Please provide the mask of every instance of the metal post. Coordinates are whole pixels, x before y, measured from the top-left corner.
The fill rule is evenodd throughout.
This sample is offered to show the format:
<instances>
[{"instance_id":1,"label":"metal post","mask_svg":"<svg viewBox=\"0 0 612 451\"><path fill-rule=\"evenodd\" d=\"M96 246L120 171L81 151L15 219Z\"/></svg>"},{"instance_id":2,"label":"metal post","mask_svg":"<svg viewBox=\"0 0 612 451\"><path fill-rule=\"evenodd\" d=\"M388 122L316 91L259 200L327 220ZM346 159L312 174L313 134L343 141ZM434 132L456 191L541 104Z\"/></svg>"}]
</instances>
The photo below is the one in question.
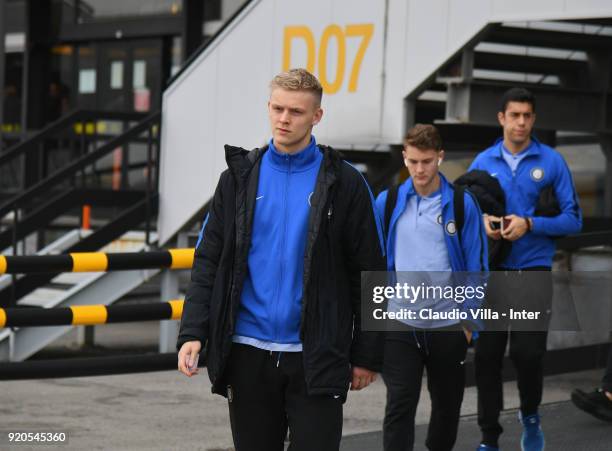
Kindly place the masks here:
<instances>
[{"instance_id":1,"label":"metal post","mask_svg":"<svg viewBox=\"0 0 612 451\"><path fill-rule=\"evenodd\" d=\"M147 248L150 244L151 213L150 197L151 193L152 163L152 129L153 125L150 125L147 132L147 152L146 175L146 190L145 194L146 204L146 227L145 231L146 235L146 242Z\"/></svg>"},{"instance_id":2,"label":"metal post","mask_svg":"<svg viewBox=\"0 0 612 451\"><path fill-rule=\"evenodd\" d=\"M154 142L155 146L155 175L154 179L155 187L155 193L159 192L160 169L161 135L162 131L161 130L161 118L158 117L156 121L154 126L155 136Z\"/></svg>"},{"instance_id":3,"label":"metal post","mask_svg":"<svg viewBox=\"0 0 612 451\"><path fill-rule=\"evenodd\" d=\"M405 120L404 125L404 130L401 132L404 134L415 124L416 120L416 102L417 102L416 98L406 98L404 101L404 116Z\"/></svg>"},{"instance_id":4,"label":"metal post","mask_svg":"<svg viewBox=\"0 0 612 451\"><path fill-rule=\"evenodd\" d=\"M600 140L603 153L606 159L606 170L604 176L604 197L603 216L609 217L612 216L612 135L600 135Z\"/></svg>"},{"instance_id":5,"label":"metal post","mask_svg":"<svg viewBox=\"0 0 612 451\"><path fill-rule=\"evenodd\" d=\"M121 174L121 178L120 189L124 190L130 188L129 177L130 153L130 143L126 141L122 146L121 157L121 166L120 170Z\"/></svg>"},{"instance_id":6,"label":"metal post","mask_svg":"<svg viewBox=\"0 0 612 451\"><path fill-rule=\"evenodd\" d=\"M0 0L0 93L1 93L0 97L3 101L4 97L5 73L5 34L4 25L5 19L4 12L5 14L4 0ZM0 104L0 137L2 136L2 128L4 124L4 115L3 106L4 102L2 101ZM2 140L0 139L0 150L2 150Z\"/></svg>"},{"instance_id":7,"label":"metal post","mask_svg":"<svg viewBox=\"0 0 612 451\"><path fill-rule=\"evenodd\" d=\"M29 99L29 81L30 63L29 58L30 52L29 47L29 43L31 39L30 34L29 13L30 1L26 1L26 5L25 38L25 42L23 54L23 64L21 82L22 82L21 97L20 126L21 137L20 140L25 140L26 135L28 128L28 107L27 107ZM22 184L25 188L25 168L23 168L23 175L24 173ZM25 157L22 158L23 164L25 167L26 161Z\"/></svg>"},{"instance_id":8,"label":"metal post","mask_svg":"<svg viewBox=\"0 0 612 451\"><path fill-rule=\"evenodd\" d=\"M77 344L79 348L93 347L95 344L95 326L77 326Z\"/></svg>"},{"instance_id":9,"label":"metal post","mask_svg":"<svg viewBox=\"0 0 612 451\"><path fill-rule=\"evenodd\" d=\"M17 234L18 218L18 206L15 202L13 212L13 223L12 238L13 256L18 256ZM16 305L16 289L17 279L16 274L12 274L11 287L11 298L9 306L13 306Z\"/></svg>"},{"instance_id":10,"label":"metal post","mask_svg":"<svg viewBox=\"0 0 612 451\"><path fill-rule=\"evenodd\" d=\"M69 137L69 151L70 159L76 159L78 158L77 153L76 146L77 148L77 140L78 138L76 136L72 137L70 132ZM71 176L70 180L71 186L72 188L76 188L77 184L76 183L76 178L77 178L76 174ZM74 122L73 128L75 128L74 125L78 124L78 122Z\"/></svg>"},{"instance_id":11,"label":"metal post","mask_svg":"<svg viewBox=\"0 0 612 451\"><path fill-rule=\"evenodd\" d=\"M87 152L86 133L87 123L88 117L84 117L81 123L82 124L80 140L80 152L79 157L84 157ZM84 189L86 185L85 180L85 168L83 167L80 174L81 183L80 187ZM75 177L79 177L76 175L75 173Z\"/></svg>"},{"instance_id":12,"label":"metal post","mask_svg":"<svg viewBox=\"0 0 612 451\"><path fill-rule=\"evenodd\" d=\"M174 352L176 349L176 343L178 335L179 325L179 321L174 320L160 321L159 348L160 353ZM178 298L179 293L179 279L177 270L170 270L168 269L163 271L161 285L161 301L164 302ZM177 248L183 248L188 246L188 236L184 231L178 234L177 243Z\"/></svg>"},{"instance_id":13,"label":"metal post","mask_svg":"<svg viewBox=\"0 0 612 451\"><path fill-rule=\"evenodd\" d=\"M204 2L201 0L183 0L182 6L183 26L182 45L183 61L187 60L192 53L199 47L203 39L202 25L204 21Z\"/></svg>"},{"instance_id":14,"label":"metal post","mask_svg":"<svg viewBox=\"0 0 612 451\"><path fill-rule=\"evenodd\" d=\"M98 145L99 136L98 135L98 118L94 118L94 126L92 142L90 143L92 148L91 151L95 152L99 146ZM95 160L92 164L92 170L91 174L92 178L91 185L93 187L101 188L99 181L101 177L97 171L97 165Z\"/></svg>"},{"instance_id":15,"label":"metal post","mask_svg":"<svg viewBox=\"0 0 612 451\"><path fill-rule=\"evenodd\" d=\"M465 81L473 81L474 57L474 51L471 47L467 49L463 50L461 57L461 78Z\"/></svg>"}]
</instances>

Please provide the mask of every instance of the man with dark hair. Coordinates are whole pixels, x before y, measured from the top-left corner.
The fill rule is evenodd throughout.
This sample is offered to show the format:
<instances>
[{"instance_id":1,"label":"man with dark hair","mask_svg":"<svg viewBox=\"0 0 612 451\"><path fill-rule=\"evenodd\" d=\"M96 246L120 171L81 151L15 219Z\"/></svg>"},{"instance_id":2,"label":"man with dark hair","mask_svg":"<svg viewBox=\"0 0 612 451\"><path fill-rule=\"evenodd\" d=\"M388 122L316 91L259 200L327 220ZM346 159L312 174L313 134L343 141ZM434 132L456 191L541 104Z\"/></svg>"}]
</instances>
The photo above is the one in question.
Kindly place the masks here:
<instances>
[{"instance_id":1,"label":"man with dark hair","mask_svg":"<svg viewBox=\"0 0 612 451\"><path fill-rule=\"evenodd\" d=\"M508 339L510 343L510 357L515 366L520 397L520 419L523 425L521 444L523 451L541 451L544 447L544 436L540 426L539 406L542 398L543 382L543 359L546 349L548 320L552 301L552 278L550 274L555 247L554 237L579 232L582 224L582 217L570 171L561 154L531 136L536 117L534 97L527 89L514 88L504 93L497 117L503 129L503 138L477 156L470 168L484 170L498 179L505 193L506 214L503 218L485 215L484 219L487 235L494 240L504 239L513 243L509 254L501 263L502 273L498 273L489 283L487 301L500 310L510 305L539 313L542 320L534 325L503 322L497 325L499 330L482 332L476 345L475 365L478 394L478 422L482 432L482 440L478 450L497 450L499 437L503 431L498 417L503 407L503 399L501 369ZM552 216L542 216L536 208L542 195L547 191L552 192L558 203L558 211Z\"/></svg>"},{"instance_id":2,"label":"man with dark hair","mask_svg":"<svg viewBox=\"0 0 612 451\"><path fill-rule=\"evenodd\" d=\"M481 272L487 270L487 252L486 237L479 207L472 195L464 191L458 195L454 188L438 170L444 156L440 135L434 125L416 124L408 133L404 142L403 158L411 177L398 188L382 192L377 199L378 216L384 217L387 234L387 271L396 273L397 281L420 280L435 281L436 286L448 286L449 272ZM415 318L405 321L405 330L387 332L382 376L387 387L387 402L383 430L384 451L406 451L414 449L415 414L420 394L423 371L427 369L428 387L432 404L431 416L426 443L429 450L450 451L455 444L465 381L464 360L472 332L450 314L459 308L455 300L436 299L427 304L431 310L448 318L438 321L420 318L420 313L427 309L417 304ZM458 202L463 210L463 226L455 214ZM387 223L386 212L390 206L392 212Z\"/></svg>"},{"instance_id":3,"label":"man with dark hair","mask_svg":"<svg viewBox=\"0 0 612 451\"><path fill-rule=\"evenodd\" d=\"M524 88L515 87L508 90L502 95L501 100L499 107L499 112L504 112L507 110L509 102L516 102L524 104L530 104L533 113L535 116L536 106L536 100L534 95L528 90Z\"/></svg>"},{"instance_id":4,"label":"man with dark hair","mask_svg":"<svg viewBox=\"0 0 612 451\"><path fill-rule=\"evenodd\" d=\"M304 69L293 69L272 79L268 109L273 138L266 147L250 151L226 145L227 170L222 173L197 244L191 281L186 296L177 346L179 371L190 377L197 373L197 356L205 345L207 366L213 392L228 397L232 433L236 451L282 451L288 428L291 442L289 449L296 451L338 451L342 431L342 408L348 389L359 390L373 382L382 360L377 334L362 332L360 320L361 271L384 270L382 235L374 208L374 199L363 177L332 148L316 145L312 130L322 118L320 82Z\"/></svg>"}]
</instances>

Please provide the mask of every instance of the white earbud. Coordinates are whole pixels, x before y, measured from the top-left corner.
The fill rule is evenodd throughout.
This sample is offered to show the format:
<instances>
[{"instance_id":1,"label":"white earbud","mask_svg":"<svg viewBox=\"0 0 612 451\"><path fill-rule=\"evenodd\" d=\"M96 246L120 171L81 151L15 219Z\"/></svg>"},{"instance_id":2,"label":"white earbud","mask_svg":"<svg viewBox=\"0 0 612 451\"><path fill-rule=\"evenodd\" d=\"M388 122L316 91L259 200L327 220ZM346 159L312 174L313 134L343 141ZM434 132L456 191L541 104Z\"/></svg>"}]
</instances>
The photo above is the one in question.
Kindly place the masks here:
<instances>
[{"instance_id":1,"label":"white earbud","mask_svg":"<svg viewBox=\"0 0 612 451\"><path fill-rule=\"evenodd\" d=\"M443 160L441 159L443 158L438 158L438 164L437 162L438 166L440 166Z\"/></svg>"}]
</instances>

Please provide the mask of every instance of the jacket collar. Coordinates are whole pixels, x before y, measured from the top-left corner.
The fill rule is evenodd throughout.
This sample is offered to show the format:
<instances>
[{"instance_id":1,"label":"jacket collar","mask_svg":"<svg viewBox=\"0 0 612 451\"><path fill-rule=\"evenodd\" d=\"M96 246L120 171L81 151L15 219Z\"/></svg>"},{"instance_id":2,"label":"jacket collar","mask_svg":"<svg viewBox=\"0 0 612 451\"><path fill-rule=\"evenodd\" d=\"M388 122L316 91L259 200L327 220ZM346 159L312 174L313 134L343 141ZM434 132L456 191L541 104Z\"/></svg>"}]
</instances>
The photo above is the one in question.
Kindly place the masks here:
<instances>
[{"instance_id":1,"label":"jacket collar","mask_svg":"<svg viewBox=\"0 0 612 451\"><path fill-rule=\"evenodd\" d=\"M249 151L243 148L229 145L225 145L225 155L228 168L236 180L246 180L251 170L261 157L267 151L267 146Z\"/></svg>"},{"instance_id":2,"label":"jacket collar","mask_svg":"<svg viewBox=\"0 0 612 451\"><path fill-rule=\"evenodd\" d=\"M276 148L272 139L270 139L268 146L269 151L265 157L267 162L273 167L278 170L288 172L290 169L295 172L298 172L310 169L317 163L317 159L319 152L314 136L311 136L311 139L308 145L303 149L295 153L290 154L279 152Z\"/></svg>"},{"instance_id":3,"label":"jacket collar","mask_svg":"<svg viewBox=\"0 0 612 451\"><path fill-rule=\"evenodd\" d=\"M440 188L442 207L449 203L453 196L453 190L452 185L441 172L437 172L440 178ZM399 193L406 201L412 196L417 194L416 190L414 187L412 177L410 177L400 186Z\"/></svg>"},{"instance_id":4,"label":"jacket collar","mask_svg":"<svg viewBox=\"0 0 612 451\"><path fill-rule=\"evenodd\" d=\"M535 136L531 135L531 142L528 148L527 153L528 156L539 156L541 152L540 149L541 143ZM503 159L503 137L499 137L495 142L493 146L493 154L495 158Z\"/></svg>"},{"instance_id":5,"label":"jacket collar","mask_svg":"<svg viewBox=\"0 0 612 451\"><path fill-rule=\"evenodd\" d=\"M261 148L256 148L250 151L243 148L229 145L224 145L225 150L226 162L231 173L236 179L245 180L249 175L251 170L269 149L268 145ZM339 152L327 146L321 145L317 145L318 150L323 154L323 160L320 166L325 169L326 177L327 181L330 185L339 174L343 156Z\"/></svg>"}]
</instances>

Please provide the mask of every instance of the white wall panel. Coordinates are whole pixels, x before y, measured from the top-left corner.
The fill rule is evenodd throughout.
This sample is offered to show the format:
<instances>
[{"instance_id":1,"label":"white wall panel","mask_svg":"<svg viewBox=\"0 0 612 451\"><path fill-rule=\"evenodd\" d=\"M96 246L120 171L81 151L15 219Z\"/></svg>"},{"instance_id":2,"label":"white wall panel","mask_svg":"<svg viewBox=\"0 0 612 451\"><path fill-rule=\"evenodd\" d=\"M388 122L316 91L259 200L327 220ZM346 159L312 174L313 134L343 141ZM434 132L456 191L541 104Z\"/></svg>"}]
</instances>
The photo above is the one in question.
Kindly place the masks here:
<instances>
[{"instance_id":1,"label":"white wall panel","mask_svg":"<svg viewBox=\"0 0 612 451\"><path fill-rule=\"evenodd\" d=\"M506 0L493 0L492 16L506 17L510 18L515 17L533 16L544 13L545 14L559 14L563 12L565 8L565 0L514 0L510 1Z\"/></svg>"},{"instance_id":2,"label":"white wall panel","mask_svg":"<svg viewBox=\"0 0 612 451\"><path fill-rule=\"evenodd\" d=\"M381 135L381 142L385 144L390 143L399 143L404 132L404 123L403 98L406 93L404 87L407 69L405 48L407 36L408 3L404 0L389 0L388 5L387 30L385 53L385 67L384 92L382 102Z\"/></svg>"},{"instance_id":3,"label":"white wall panel","mask_svg":"<svg viewBox=\"0 0 612 451\"><path fill-rule=\"evenodd\" d=\"M165 91L163 100L161 170L160 184L161 200L158 228L162 245L212 196L219 174L226 167L222 145L228 143L249 148L262 145L270 136L266 110L269 80L284 67L285 55L290 54L291 67L306 66L311 57L313 72L320 78L327 79L327 88L336 90L324 94L324 119L314 132L319 142L362 149L401 142L403 130L403 99L436 71L451 55L459 50L490 22L564 19L574 17L612 17L612 0L309 0L254 0L211 46ZM291 39L291 53L286 53L288 32L297 30L299 35ZM363 58L359 65L356 57L363 44ZM327 58L321 59L322 49L327 50ZM326 45L323 38L327 32L329 38ZM344 42L345 53L339 52ZM322 65L327 68L322 78ZM349 90L352 73L354 82Z\"/></svg>"},{"instance_id":4,"label":"white wall panel","mask_svg":"<svg viewBox=\"0 0 612 451\"><path fill-rule=\"evenodd\" d=\"M253 2L217 41L196 60L164 94L161 174L160 181L161 200L158 228L162 245L212 196L219 175L225 167L223 145L227 143L250 148L264 144L270 136L266 107L269 80L283 69L286 27L303 27L311 38L312 46L307 46L303 38L291 40L291 67L306 66L308 49L312 54L314 74L328 81L327 86L337 91L324 93L324 119L314 132L319 142L336 145L372 146L380 141L384 2L373 3L369 0L312 0L307 7L301 0L262 0ZM321 58L323 48L328 56ZM325 29L329 36L324 41ZM359 62L360 48L363 57Z\"/></svg>"},{"instance_id":5,"label":"white wall panel","mask_svg":"<svg viewBox=\"0 0 612 451\"><path fill-rule=\"evenodd\" d=\"M253 33L257 33L258 41L269 44L270 38L266 39L266 30L261 31L259 25L272 11L272 2L260 1L243 14L243 19L227 30L226 36L202 54L196 62L164 93L163 102L160 186L160 208L158 218L158 228L161 244L165 243L192 216L212 197L220 173L226 168L223 144L256 146L261 144L266 135L261 129L265 122L265 94L253 88L258 82L257 70L260 53L253 48L249 51L237 52L235 46L245 46L237 38L242 34L242 41L252 42ZM247 121L241 110L249 110L251 120ZM249 74L249 68L253 68L255 63L255 70ZM229 49L228 43L234 47Z\"/></svg>"},{"instance_id":6,"label":"white wall panel","mask_svg":"<svg viewBox=\"0 0 612 451\"><path fill-rule=\"evenodd\" d=\"M567 12L591 12L597 14L605 13L605 16L609 17L612 2L609 0L565 0L566 8Z\"/></svg>"},{"instance_id":7,"label":"white wall panel","mask_svg":"<svg viewBox=\"0 0 612 451\"><path fill-rule=\"evenodd\" d=\"M432 0L428 1L410 0L406 30L407 34L406 45L406 93L408 93L430 75L440 63L441 56L448 54L447 38L448 0Z\"/></svg>"},{"instance_id":8,"label":"white wall panel","mask_svg":"<svg viewBox=\"0 0 612 451\"><path fill-rule=\"evenodd\" d=\"M447 47L451 49L456 47L457 43L464 43L472 39L475 33L475 28L480 29L488 22L492 11L491 0L470 0L469 4L470 8L469 14L465 14L465 2L449 1L449 14L447 40Z\"/></svg>"}]
</instances>

